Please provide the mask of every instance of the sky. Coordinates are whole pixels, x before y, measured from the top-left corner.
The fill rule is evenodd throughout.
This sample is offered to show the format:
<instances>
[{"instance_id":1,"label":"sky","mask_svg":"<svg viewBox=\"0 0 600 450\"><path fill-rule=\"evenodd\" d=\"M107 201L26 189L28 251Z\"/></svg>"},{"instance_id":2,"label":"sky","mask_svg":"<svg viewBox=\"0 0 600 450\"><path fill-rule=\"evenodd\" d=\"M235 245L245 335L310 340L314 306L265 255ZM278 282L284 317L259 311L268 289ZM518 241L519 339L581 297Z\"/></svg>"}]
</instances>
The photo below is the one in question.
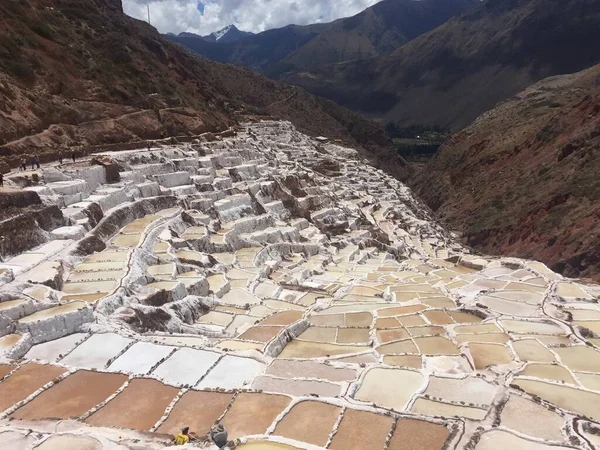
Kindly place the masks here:
<instances>
[{"instance_id":1,"label":"sky","mask_svg":"<svg viewBox=\"0 0 600 450\"><path fill-rule=\"evenodd\" d=\"M128 15L143 20L147 20L147 5L150 4L151 23L162 33L173 32L171 33L189 32L204 35L217 31L230 24L235 24L240 30L258 32L291 24L303 25L312 23L327 22L343 17L352 16L381 0L122 0L124 9Z\"/></svg>"}]
</instances>

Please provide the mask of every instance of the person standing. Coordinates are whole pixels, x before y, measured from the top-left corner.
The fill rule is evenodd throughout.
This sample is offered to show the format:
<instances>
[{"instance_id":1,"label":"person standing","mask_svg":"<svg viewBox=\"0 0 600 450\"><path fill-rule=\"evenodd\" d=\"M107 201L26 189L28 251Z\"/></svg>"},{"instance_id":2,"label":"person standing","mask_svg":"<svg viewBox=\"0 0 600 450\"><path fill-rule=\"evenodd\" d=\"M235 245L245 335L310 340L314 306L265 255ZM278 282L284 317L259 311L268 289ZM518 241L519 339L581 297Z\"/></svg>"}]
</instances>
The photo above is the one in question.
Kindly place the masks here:
<instances>
[{"instance_id":1,"label":"person standing","mask_svg":"<svg viewBox=\"0 0 600 450\"><path fill-rule=\"evenodd\" d=\"M76 162L76 154L75 150L73 150L71 155L73 163L74 162Z\"/></svg>"},{"instance_id":2,"label":"person standing","mask_svg":"<svg viewBox=\"0 0 600 450\"><path fill-rule=\"evenodd\" d=\"M63 163L63 155L62 151L59 151L58 158L59 164L62 165Z\"/></svg>"},{"instance_id":3,"label":"person standing","mask_svg":"<svg viewBox=\"0 0 600 450\"><path fill-rule=\"evenodd\" d=\"M0 187L4 187L3 176L2 172L1 174L0 172Z\"/></svg>"},{"instance_id":4,"label":"person standing","mask_svg":"<svg viewBox=\"0 0 600 450\"><path fill-rule=\"evenodd\" d=\"M34 170L35 170L35 156L32 156L31 159L31 169Z\"/></svg>"},{"instance_id":5,"label":"person standing","mask_svg":"<svg viewBox=\"0 0 600 450\"><path fill-rule=\"evenodd\" d=\"M22 171L26 171L27 169L27 161L26 157L23 157L21 160L20 170Z\"/></svg>"},{"instance_id":6,"label":"person standing","mask_svg":"<svg viewBox=\"0 0 600 450\"><path fill-rule=\"evenodd\" d=\"M37 169L40 169L41 165L40 164L40 160L38 155L36 155L35 154L34 161L36 165Z\"/></svg>"}]
</instances>

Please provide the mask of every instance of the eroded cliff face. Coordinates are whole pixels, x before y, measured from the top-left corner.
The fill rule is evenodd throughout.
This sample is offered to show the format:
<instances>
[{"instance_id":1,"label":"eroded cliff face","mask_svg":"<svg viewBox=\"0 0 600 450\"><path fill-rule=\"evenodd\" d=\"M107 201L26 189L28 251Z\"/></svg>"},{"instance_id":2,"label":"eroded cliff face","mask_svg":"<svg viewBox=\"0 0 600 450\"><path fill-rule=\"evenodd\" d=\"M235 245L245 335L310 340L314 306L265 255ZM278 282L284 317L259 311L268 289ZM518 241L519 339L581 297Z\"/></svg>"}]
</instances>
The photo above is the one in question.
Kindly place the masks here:
<instances>
[{"instance_id":1,"label":"eroded cliff face","mask_svg":"<svg viewBox=\"0 0 600 450\"><path fill-rule=\"evenodd\" d=\"M600 66L574 75L551 78L531 87L484 115L444 145L432 163L412 181L417 192L450 226L462 232L467 243L484 252L540 259L564 275L600 278L600 182L597 175L600 169Z\"/></svg>"}]
</instances>

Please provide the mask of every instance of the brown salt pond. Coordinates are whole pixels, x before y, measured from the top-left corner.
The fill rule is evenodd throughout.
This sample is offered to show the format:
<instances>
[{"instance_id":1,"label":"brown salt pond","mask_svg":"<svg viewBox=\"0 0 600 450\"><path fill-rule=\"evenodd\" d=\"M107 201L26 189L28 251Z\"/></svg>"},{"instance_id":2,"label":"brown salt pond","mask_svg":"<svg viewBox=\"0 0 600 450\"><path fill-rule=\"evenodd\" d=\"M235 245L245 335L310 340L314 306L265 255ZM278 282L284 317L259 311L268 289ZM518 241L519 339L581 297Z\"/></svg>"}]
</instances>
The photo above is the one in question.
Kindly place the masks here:
<instances>
[{"instance_id":1,"label":"brown salt pond","mask_svg":"<svg viewBox=\"0 0 600 450\"><path fill-rule=\"evenodd\" d=\"M384 368L372 368L365 376L360 387L354 396L358 400L381 405L385 407L397 410L403 410L413 396L423 387L424 377L420 372L408 370Z\"/></svg>"},{"instance_id":2,"label":"brown salt pond","mask_svg":"<svg viewBox=\"0 0 600 450\"><path fill-rule=\"evenodd\" d=\"M600 420L600 408L597 407L600 403L600 394L560 385L551 384L540 381L530 380L515 378L514 383L520 387L526 392L532 395L535 395L560 407L589 417L597 421Z\"/></svg>"},{"instance_id":3,"label":"brown salt pond","mask_svg":"<svg viewBox=\"0 0 600 450\"><path fill-rule=\"evenodd\" d=\"M135 379L118 395L85 421L89 424L95 426L137 429L141 431L150 430L163 415L166 409L177 394L179 390L173 387L167 386L155 380L147 379Z\"/></svg>"},{"instance_id":4,"label":"brown salt pond","mask_svg":"<svg viewBox=\"0 0 600 450\"><path fill-rule=\"evenodd\" d=\"M254 393L241 393L236 399L231 407L223 419L222 423L229 433L229 439L236 439L247 435L264 434L269 427L280 413L287 407L291 400L290 398L282 395L278 395Z\"/></svg>"},{"instance_id":5,"label":"brown salt pond","mask_svg":"<svg viewBox=\"0 0 600 450\"><path fill-rule=\"evenodd\" d=\"M201 435L209 431L211 426L222 416L232 400L232 394L202 391L187 391L175 405L165 422L164 421L156 431L160 433L175 435L178 434L183 426L189 426L191 430Z\"/></svg>"},{"instance_id":6,"label":"brown salt pond","mask_svg":"<svg viewBox=\"0 0 600 450\"><path fill-rule=\"evenodd\" d=\"M344 414L340 424L328 448L334 450L351 450L374 449L383 449L393 423L393 419L387 416L379 415L367 412L347 409Z\"/></svg>"},{"instance_id":7,"label":"brown salt pond","mask_svg":"<svg viewBox=\"0 0 600 450\"><path fill-rule=\"evenodd\" d=\"M287 326L297 321L303 317L303 311L284 311L272 315L262 321L260 325L274 325Z\"/></svg>"},{"instance_id":8,"label":"brown salt pond","mask_svg":"<svg viewBox=\"0 0 600 450\"><path fill-rule=\"evenodd\" d=\"M422 357L420 356L407 355L403 356L391 355L386 355L383 359L384 363L391 366L411 368L420 369L422 368Z\"/></svg>"},{"instance_id":9,"label":"brown salt pond","mask_svg":"<svg viewBox=\"0 0 600 450\"><path fill-rule=\"evenodd\" d=\"M18 366L6 364L0 364L0 380L1 380L12 371Z\"/></svg>"},{"instance_id":10,"label":"brown salt pond","mask_svg":"<svg viewBox=\"0 0 600 450\"><path fill-rule=\"evenodd\" d=\"M412 340L408 339L408 340L390 343L379 346L376 349L378 353L382 355L399 354L418 354L420 353L418 349Z\"/></svg>"},{"instance_id":11,"label":"brown salt pond","mask_svg":"<svg viewBox=\"0 0 600 450\"><path fill-rule=\"evenodd\" d=\"M32 363L28 363L20 368L8 378L0 383L0 411L4 411L15 404L25 399L46 384L53 381L61 375L67 372L67 369L61 367ZM8 368L14 366L4 366Z\"/></svg>"},{"instance_id":12,"label":"brown salt pond","mask_svg":"<svg viewBox=\"0 0 600 450\"><path fill-rule=\"evenodd\" d=\"M292 408L278 424L275 430L274 434L315 445L324 447L328 441L329 436L341 412L341 408L336 406L314 401L303 401Z\"/></svg>"},{"instance_id":13,"label":"brown salt pond","mask_svg":"<svg viewBox=\"0 0 600 450\"><path fill-rule=\"evenodd\" d=\"M109 374L84 371L79 371L45 391L30 402L13 413L11 417L22 420L61 419L75 418L79 417L92 408L105 400L120 388L127 379L127 376L119 374Z\"/></svg>"},{"instance_id":14,"label":"brown salt pond","mask_svg":"<svg viewBox=\"0 0 600 450\"><path fill-rule=\"evenodd\" d=\"M268 342L276 336L282 331L284 327L276 326L255 326L257 327L252 327L247 330L241 335L239 337L240 339L261 342L265 343Z\"/></svg>"},{"instance_id":15,"label":"brown salt pond","mask_svg":"<svg viewBox=\"0 0 600 450\"><path fill-rule=\"evenodd\" d=\"M469 347L475 364L476 369L480 370L493 365L502 365L512 362L512 358L505 346L496 344L471 343Z\"/></svg>"},{"instance_id":16,"label":"brown salt pond","mask_svg":"<svg viewBox=\"0 0 600 450\"><path fill-rule=\"evenodd\" d=\"M2 337L0 337L0 350L3 350L8 349L12 347L18 343L21 339L23 337L19 334L9 334Z\"/></svg>"},{"instance_id":17,"label":"brown salt pond","mask_svg":"<svg viewBox=\"0 0 600 450\"><path fill-rule=\"evenodd\" d=\"M396 428L388 447L389 450L415 450L419 449L426 450L442 450L450 434L444 425L442 425L420 420L405 419L398 420Z\"/></svg>"}]
</instances>

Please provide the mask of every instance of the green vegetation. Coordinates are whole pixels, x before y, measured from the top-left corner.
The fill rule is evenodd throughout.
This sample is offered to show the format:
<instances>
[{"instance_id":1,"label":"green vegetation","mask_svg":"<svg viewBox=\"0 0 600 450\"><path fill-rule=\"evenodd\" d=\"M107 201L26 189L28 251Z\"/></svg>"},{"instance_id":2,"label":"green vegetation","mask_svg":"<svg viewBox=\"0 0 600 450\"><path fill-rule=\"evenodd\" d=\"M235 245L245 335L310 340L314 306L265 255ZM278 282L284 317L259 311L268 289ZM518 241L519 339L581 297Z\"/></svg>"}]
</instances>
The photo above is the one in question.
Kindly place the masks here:
<instances>
[{"instance_id":1,"label":"green vegetation","mask_svg":"<svg viewBox=\"0 0 600 450\"><path fill-rule=\"evenodd\" d=\"M415 125L407 127L401 127L393 123L388 123L385 128L386 132L392 137L399 154L408 161L414 163L427 163L436 153L448 136L448 132L444 131L438 126L425 126Z\"/></svg>"}]
</instances>

